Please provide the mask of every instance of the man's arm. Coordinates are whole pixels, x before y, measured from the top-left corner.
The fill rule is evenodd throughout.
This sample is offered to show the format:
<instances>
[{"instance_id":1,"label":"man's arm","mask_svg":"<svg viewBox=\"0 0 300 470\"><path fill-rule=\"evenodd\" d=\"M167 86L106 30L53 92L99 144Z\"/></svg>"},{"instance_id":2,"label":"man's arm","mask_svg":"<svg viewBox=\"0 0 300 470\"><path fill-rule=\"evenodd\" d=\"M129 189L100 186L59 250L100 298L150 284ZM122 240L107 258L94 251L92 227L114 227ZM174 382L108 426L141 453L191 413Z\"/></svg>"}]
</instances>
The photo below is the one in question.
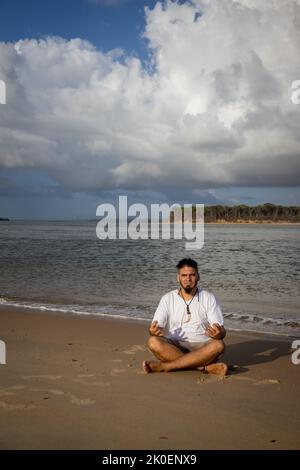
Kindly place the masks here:
<instances>
[{"instance_id":1,"label":"man's arm","mask_svg":"<svg viewBox=\"0 0 300 470\"><path fill-rule=\"evenodd\" d=\"M208 326L206 330L205 334L213 339L222 340L226 335L226 331L223 325L224 320L223 319L223 315L220 306L217 301L213 294L209 293L208 309L207 314Z\"/></svg>"},{"instance_id":2,"label":"man's arm","mask_svg":"<svg viewBox=\"0 0 300 470\"><path fill-rule=\"evenodd\" d=\"M163 296L160 301L155 313L151 324L149 328L149 334L153 336L163 336L164 334L164 327L166 326L169 313L169 311L168 304L166 300L166 296Z\"/></svg>"}]
</instances>

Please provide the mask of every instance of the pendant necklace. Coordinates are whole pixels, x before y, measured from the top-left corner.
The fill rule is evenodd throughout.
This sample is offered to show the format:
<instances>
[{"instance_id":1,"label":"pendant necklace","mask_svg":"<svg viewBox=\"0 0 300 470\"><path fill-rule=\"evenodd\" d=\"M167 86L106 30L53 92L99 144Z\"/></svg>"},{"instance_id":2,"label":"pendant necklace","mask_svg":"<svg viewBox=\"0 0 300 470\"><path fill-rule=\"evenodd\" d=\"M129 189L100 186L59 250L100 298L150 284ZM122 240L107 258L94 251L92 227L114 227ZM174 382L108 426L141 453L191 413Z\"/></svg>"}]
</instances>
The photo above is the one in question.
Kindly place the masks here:
<instances>
[{"instance_id":1,"label":"pendant necklace","mask_svg":"<svg viewBox=\"0 0 300 470\"><path fill-rule=\"evenodd\" d=\"M185 323L189 322L191 318L191 312L189 307L198 291L198 287L196 290L192 298L189 303L187 303L183 296L181 292L181 287L180 289L180 293L183 300L184 301L187 308L186 312L187 318L184 322Z\"/></svg>"}]
</instances>

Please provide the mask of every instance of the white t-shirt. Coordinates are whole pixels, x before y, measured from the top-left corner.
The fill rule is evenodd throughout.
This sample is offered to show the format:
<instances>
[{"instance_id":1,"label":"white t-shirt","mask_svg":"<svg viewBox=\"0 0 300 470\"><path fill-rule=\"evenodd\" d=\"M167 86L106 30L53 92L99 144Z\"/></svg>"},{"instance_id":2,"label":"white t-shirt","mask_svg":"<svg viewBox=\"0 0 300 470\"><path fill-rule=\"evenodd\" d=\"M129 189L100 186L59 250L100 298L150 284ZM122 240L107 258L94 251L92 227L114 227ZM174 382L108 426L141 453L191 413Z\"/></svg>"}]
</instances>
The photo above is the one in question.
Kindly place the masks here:
<instances>
[{"instance_id":1,"label":"white t-shirt","mask_svg":"<svg viewBox=\"0 0 300 470\"><path fill-rule=\"evenodd\" d=\"M183 299L179 294L178 290L171 291L163 296L154 315L153 321L157 321L159 326L164 329L164 336L182 343L190 343L205 342L211 339L205 333L207 326L216 323L223 326L224 322L221 309L214 295L208 291L198 288L198 291L192 301L187 301L191 314L189 318L187 315L187 307Z\"/></svg>"}]
</instances>

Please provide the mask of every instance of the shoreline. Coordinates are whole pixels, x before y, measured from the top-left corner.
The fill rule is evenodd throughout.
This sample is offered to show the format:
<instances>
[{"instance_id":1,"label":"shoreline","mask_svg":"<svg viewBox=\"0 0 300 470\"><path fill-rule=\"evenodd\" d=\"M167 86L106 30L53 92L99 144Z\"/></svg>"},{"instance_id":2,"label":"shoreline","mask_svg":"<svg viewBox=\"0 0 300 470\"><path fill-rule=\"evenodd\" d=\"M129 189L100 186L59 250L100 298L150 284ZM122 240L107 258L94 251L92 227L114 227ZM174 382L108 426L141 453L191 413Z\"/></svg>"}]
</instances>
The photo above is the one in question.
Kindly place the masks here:
<instances>
[{"instance_id":1,"label":"shoreline","mask_svg":"<svg viewBox=\"0 0 300 470\"><path fill-rule=\"evenodd\" d=\"M213 225L220 225L224 224L237 225L288 225L300 225L300 222L295 222L280 220L282 221L264 220L250 220L230 221L226 221L222 219L219 221L212 221L208 222L204 221L204 224ZM97 219L78 219L80 220L74 219L9 219L9 221L5 220L0 220L0 222L76 222L80 223L87 222L95 222L96 225L99 220ZM159 223L166 224L172 223L170 224L183 223L176 220L174 221L164 220ZM191 223L191 220L185 220L185 222Z\"/></svg>"},{"instance_id":2,"label":"shoreline","mask_svg":"<svg viewBox=\"0 0 300 470\"><path fill-rule=\"evenodd\" d=\"M259 335L229 332L226 338L227 349L223 360L236 367L226 379L195 371L143 374L141 366L142 360L153 357L146 347L148 335L146 325L133 321L77 315L40 314L1 306L0 311L1 328L0 339L6 343L7 364L0 366L1 381L0 394L0 449L7 449L241 449L297 449L300 445L299 425L300 409L299 401L300 367L291 363L291 342L284 338L272 338Z\"/></svg>"},{"instance_id":3,"label":"shoreline","mask_svg":"<svg viewBox=\"0 0 300 470\"><path fill-rule=\"evenodd\" d=\"M270 221L243 221L237 222L239 221L232 222L221 220L223 221L214 221L208 222L204 221L204 226L207 225L256 225L281 226L279 225L288 226L299 226L300 222L296 222L282 221L278 222ZM194 221L186 220L183 222L177 221L170 222L168 221L163 223L179 224L190 223L202 222L203 221Z\"/></svg>"},{"instance_id":4,"label":"shoreline","mask_svg":"<svg viewBox=\"0 0 300 470\"><path fill-rule=\"evenodd\" d=\"M225 224L234 225L293 225L297 226L300 225L300 222L294 222L282 221L278 222L268 221L250 221L232 222L222 221L218 222L214 221L216 222L205 222L205 224L210 224L217 225L221 224L227 225Z\"/></svg>"},{"instance_id":5,"label":"shoreline","mask_svg":"<svg viewBox=\"0 0 300 470\"><path fill-rule=\"evenodd\" d=\"M50 311L50 310L38 308L21 306L9 306L0 304L0 319L1 317L1 311L10 311L26 315L27 314L55 317L74 318L92 318L100 321L105 320L114 322L129 323L139 325L143 325L147 328L151 321L151 319L143 318L138 317L138 318L131 317L124 315L118 315L103 313L80 313L69 311ZM260 337L268 340L289 341L300 338L299 336L291 334L284 334L281 332L270 332L226 327L226 331L235 334L243 336L247 336L247 335ZM226 324L226 317L225 322Z\"/></svg>"}]
</instances>

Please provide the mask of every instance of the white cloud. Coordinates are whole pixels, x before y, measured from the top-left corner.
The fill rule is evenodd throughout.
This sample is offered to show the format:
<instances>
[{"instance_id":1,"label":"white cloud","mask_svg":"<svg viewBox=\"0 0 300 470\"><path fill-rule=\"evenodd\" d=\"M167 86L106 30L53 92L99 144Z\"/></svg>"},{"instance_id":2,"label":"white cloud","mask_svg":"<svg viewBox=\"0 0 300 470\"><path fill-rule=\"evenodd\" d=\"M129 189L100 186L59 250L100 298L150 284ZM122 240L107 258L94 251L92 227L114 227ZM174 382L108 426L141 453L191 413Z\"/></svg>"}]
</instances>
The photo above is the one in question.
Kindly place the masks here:
<instances>
[{"instance_id":1,"label":"white cloud","mask_svg":"<svg viewBox=\"0 0 300 470\"><path fill-rule=\"evenodd\" d=\"M267 2L256 0L215 0L180 4L168 1L163 5L158 2L153 10L146 9L146 35L152 52L152 73L144 68L139 60L117 50L104 54L86 41L79 39L48 38L44 40L23 40L13 44L0 43L0 76L7 84L7 105L0 105L0 165L7 168L22 167L43 170L67 188L73 190L128 188L214 188L222 186L296 186L299 180L300 142L299 135L300 107L291 103L291 83L300 77L299 45L300 41L300 0L274 0Z\"/></svg>"}]
</instances>

